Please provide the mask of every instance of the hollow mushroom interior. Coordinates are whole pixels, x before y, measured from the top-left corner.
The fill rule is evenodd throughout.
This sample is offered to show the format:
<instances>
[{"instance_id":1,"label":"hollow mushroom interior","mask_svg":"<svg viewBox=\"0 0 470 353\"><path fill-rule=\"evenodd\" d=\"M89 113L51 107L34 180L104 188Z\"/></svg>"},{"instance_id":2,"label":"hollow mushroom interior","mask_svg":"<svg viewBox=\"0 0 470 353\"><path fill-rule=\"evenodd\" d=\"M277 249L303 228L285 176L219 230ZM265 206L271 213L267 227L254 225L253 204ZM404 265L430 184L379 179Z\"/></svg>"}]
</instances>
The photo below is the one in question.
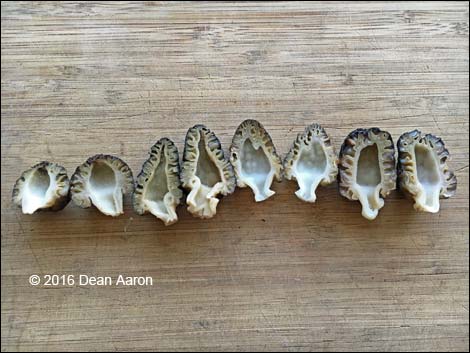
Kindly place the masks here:
<instances>
[{"instance_id":1,"label":"hollow mushroom interior","mask_svg":"<svg viewBox=\"0 0 470 353\"><path fill-rule=\"evenodd\" d=\"M104 214L114 216L121 214L123 212L122 197L122 193L121 188L117 180L116 174L113 168L106 163L101 161L97 161L92 164L91 173L89 179L89 193L93 204Z\"/></svg>"},{"instance_id":2,"label":"hollow mushroom interior","mask_svg":"<svg viewBox=\"0 0 470 353\"><path fill-rule=\"evenodd\" d=\"M361 150L357 165L356 178L356 185L357 195L362 205L362 213L365 218L369 219L373 219L377 216L379 209L383 207L384 203L383 199L380 197L381 183L382 181L379 163L378 149L376 144L364 148Z\"/></svg>"},{"instance_id":3,"label":"hollow mushroom interior","mask_svg":"<svg viewBox=\"0 0 470 353\"><path fill-rule=\"evenodd\" d=\"M429 147L420 144L416 144L414 149L416 161L416 173L419 184L418 186L420 190L417 196L416 202L427 211L432 212L437 212L439 209L439 201L441 186L441 177L439 171L439 166L434 153Z\"/></svg>"},{"instance_id":4,"label":"hollow mushroom interior","mask_svg":"<svg viewBox=\"0 0 470 353\"><path fill-rule=\"evenodd\" d=\"M202 185L212 188L216 184L221 181L220 172L218 168L208 153L206 147L204 143L204 139L201 137L198 143L198 149L199 153L197 163L196 174L200 180Z\"/></svg>"},{"instance_id":5,"label":"hollow mushroom interior","mask_svg":"<svg viewBox=\"0 0 470 353\"><path fill-rule=\"evenodd\" d=\"M300 155L295 166L295 176L299 186L299 190L296 191L296 195L301 199L310 202L314 202L316 198L315 191L318 185L325 176L327 169L327 157L322 145L317 138L313 138L311 144L303 143L300 150Z\"/></svg>"},{"instance_id":6,"label":"hollow mushroom interior","mask_svg":"<svg viewBox=\"0 0 470 353\"><path fill-rule=\"evenodd\" d=\"M166 169L167 167L167 159L165 155L165 148L161 153L159 163L147 182L144 191L143 199L147 208L151 213L167 222L174 220L176 216L175 212L169 209L166 205L170 202L171 194L168 185Z\"/></svg>"},{"instance_id":7,"label":"hollow mushroom interior","mask_svg":"<svg viewBox=\"0 0 470 353\"><path fill-rule=\"evenodd\" d=\"M240 158L241 166L241 178L254 192L256 201L263 201L275 193L269 189L273 179L275 172L263 148L260 146L256 149L250 139L245 139L241 152Z\"/></svg>"},{"instance_id":8,"label":"hollow mushroom interior","mask_svg":"<svg viewBox=\"0 0 470 353\"><path fill-rule=\"evenodd\" d=\"M29 177L25 184L22 196L22 209L25 214L32 214L38 209L50 207L54 201L54 188L55 182L54 178L51 178L48 171L43 166L34 170Z\"/></svg>"},{"instance_id":9,"label":"hollow mushroom interior","mask_svg":"<svg viewBox=\"0 0 470 353\"><path fill-rule=\"evenodd\" d=\"M196 184L188 197L191 209L198 213L202 213L203 218L213 216L214 205L218 203L218 199L214 196L218 193L213 190L215 185L222 181L221 172L207 151L204 139L204 137L200 135L198 145L198 152L196 169L195 174L200 184L198 188ZM198 182L194 179L191 183L195 184Z\"/></svg>"}]
</instances>

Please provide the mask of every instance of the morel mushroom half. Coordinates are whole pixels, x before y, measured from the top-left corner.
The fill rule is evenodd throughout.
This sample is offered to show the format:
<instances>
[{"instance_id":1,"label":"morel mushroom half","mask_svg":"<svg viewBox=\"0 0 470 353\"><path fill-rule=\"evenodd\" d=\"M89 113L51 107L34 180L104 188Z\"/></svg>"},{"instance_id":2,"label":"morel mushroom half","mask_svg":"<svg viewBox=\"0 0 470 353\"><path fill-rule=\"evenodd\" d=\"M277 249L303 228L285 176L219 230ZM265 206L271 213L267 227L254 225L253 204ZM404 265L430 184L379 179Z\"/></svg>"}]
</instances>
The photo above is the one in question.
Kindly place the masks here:
<instances>
[{"instance_id":1,"label":"morel mushroom half","mask_svg":"<svg viewBox=\"0 0 470 353\"><path fill-rule=\"evenodd\" d=\"M133 190L133 177L132 172L128 165L118 157L100 154L89 158L87 161L76 169L71 179L71 193L74 203L83 208L91 207L92 204L105 215L113 216L117 216L123 213L123 194L127 194Z\"/></svg>"},{"instance_id":2,"label":"morel mushroom half","mask_svg":"<svg viewBox=\"0 0 470 353\"><path fill-rule=\"evenodd\" d=\"M162 138L152 146L149 157L144 163L141 171L136 180L136 185L133 196L133 205L134 209L137 213L143 215L148 211L163 221L166 226L175 223L178 219L176 212L176 208L184 194L181 189L180 174L179 157L177 148L172 141L166 138Z\"/></svg>"},{"instance_id":3,"label":"morel mushroom half","mask_svg":"<svg viewBox=\"0 0 470 353\"><path fill-rule=\"evenodd\" d=\"M261 124L255 120L245 120L238 127L233 137L232 144L230 148L230 159L235 171L238 187L244 187L249 186L253 191L257 202L263 201L275 194L270 188L275 177L277 181L281 181L282 162L276 151L274 145L270 136Z\"/></svg>"},{"instance_id":4,"label":"morel mushroom half","mask_svg":"<svg viewBox=\"0 0 470 353\"><path fill-rule=\"evenodd\" d=\"M284 162L284 174L287 180L291 180L295 179L297 181L299 188L295 193L301 200L308 202L316 202L316 189L319 184L323 186L330 184L336 179L338 173L337 160L336 154L329 137L323 128L317 124L312 124L306 128L303 133L298 134L290 150L286 156Z\"/></svg>"},{"instance_id":5,"label":"morel mushroom half","mask_svg":"<svg viewBox=\"0 0 470 353\"><path fill-rule=\"evenodd\" d=\"M44 161L35 165L22 173L20 177L16 182L13 189L12 198L13 203L22 208L23 214L32 214L38 210L48 210L57 211L63 209L69 201L69 192L70 182L65 168L55 163Z\"/></svg>"},{"instance_id":6,"label":"morel mushroom half","mask_svg":"<svg viewBox=\"0 0 470 353\"><path fill-rule=\"evenodd\" d=\"M399 151L398 170L398 174L399 188L414 200L414 207L416 210L434 213L438 212L440 207L439 198L449 198L455 194L457 186L457 179L453 171L449 169L447 162L450 158L450 154L441 138L435 136L431 134L423 135L419 130L414 130L403 134L399 139L397 146Z\"/></svg>"},{"instance_id":7,"label":"morel mushroom half","mask_svg":"<svg viewBox=\"0 0 470 353\"><path fill-rule=\"evenodd\" d=\"M350 133L345 140L341 148L340 155L340 159L339 188L341 195L351 200L359 200L362 205L362 215L367 219L372 220L376 218L380 209L384 206L384 199L396 186L395 148L390 134L377 128L371 128L369 129L357 129Z\"/></svg>"},{"instance_id":8,"label":"morel mushroom half","mask_svg":"<svg viewBox=\"0 0 470 353\"><path fill-rule=\"evenodd\" d=\"M232 165L225 156L219 140L213 132L203 125L196 125L189 129L186 136L182 167L181 179L183 187L190 191L187 198L188 211L197 217L204 218L212 218L216 213L216 208L219 201L218 195L227 195L233 193L236 183Z\"/></svg>"}]
</instances>

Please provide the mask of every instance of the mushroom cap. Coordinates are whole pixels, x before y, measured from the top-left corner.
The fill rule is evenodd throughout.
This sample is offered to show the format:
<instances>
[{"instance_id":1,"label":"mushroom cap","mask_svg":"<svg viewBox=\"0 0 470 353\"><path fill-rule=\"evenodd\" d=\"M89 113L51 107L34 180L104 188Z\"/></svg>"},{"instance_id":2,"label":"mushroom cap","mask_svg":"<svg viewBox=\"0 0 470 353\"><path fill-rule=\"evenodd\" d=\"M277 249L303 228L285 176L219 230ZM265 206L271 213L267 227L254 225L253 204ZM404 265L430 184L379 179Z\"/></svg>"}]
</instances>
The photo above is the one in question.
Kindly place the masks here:
<instances>
[{"instance_id":1,"label":"mushroom cap","mask_svg":"<svg viewBox=\"0 0 470 353\"><path fill-rule=\"evenodd\" d=\"M327 133L320 125L315 123L305 128L304 132L298 134L284 160L284 175L287 180L296 180L300 188L296 193L299 198L307 202L315 202L316 198L315 191L319 183L323 186L330 184L337 178L338 170L338 159L335 150Z\"/></svg>"},{"instance_id":2,"label":"mushroom cap","mask_svg":"<svg viewBox=\"0 0 470 353\"><path fill-rule=\"evenodd\" d=\"M178 220L175 209L180 202L183 195L181 188L179 157L178 150L173 141L167 138L162 138L153 145L149 153L149 157L144 163L141 171L136 179L136 186L133 195L133 205L135 212L141 215L150 212L163 221L167 226L174 223Z\"/></svg>"},{"instance_id":3,"label":"mushroom cap","mask_svg":"<svg viewBox=\"0 0 470 353\"><path fill-rule=\"evenodd\" d=\"M226 157L222 148L220 141L212 131L202 124L198 124L189 129L186 134L181 173L181 178L182 186L190 192L187 197L188 210L195 216L202 218L212 218L216 213L216 207L219 201L217 195L227 195L234 192L236 185L236 180L231 163Z\"/></svg>"},{"instance_id":4,"label":"mushroom cap","mask_svg":"<svg viewBox=\"0 0 470 353\"><path fill-rule=\"evenodd\" d=\"M17 206L22 208L23 213L27 214L31 214L38 210L45 210L58 211L63 209L68 203L70 199L69 192L70 182L65 168L57 164L46 161L42 161L22 173L15 183L12 194L12 202Z\"/></svg>"},{"instance_id":5,"label":"mushroom cap","mask_svg":"<svg viewBox=\"0 0 470 353\"><path fill-rule=\"evenodd\" d=\"M353 131L347 136L342 145L339 156L340 161L339 168L339 190L341 195L350 200L359 200L363 206L363 217L370 219L374 219L377 215L379 209L383 207L384 203L380 196L384 197L388 196L390 192L396 188L396 179L395 150L392 138L389 133L375 127L367 129L360 128ZM367 170L359 172L359 167L361 152L369 148L374 148L375 145L376 151L370 149L365 159L364 168Z\"/></svg>"},{"instance_id":6,"label":"mushroom cap","mask_svg":"<svg viewBox=\"0 0 470 353\"><path fill-rule=\"evenodd\" d=\"M257 202L264 200L275 194L270 188L274 178L278 181L282 181L282 161L278 154L270 136L261 123L253 119L249 119L242 122L235 131L230 149L230 160L234 168L238 187L244 187L249 186L253 191Z\"/></svg>"},{"instance_id":7,"label":"mushroom cap","mask_svg":"<svg viewBox=\"0 0 470 353\"><path fill-rule=\"evenodd\" d=\"M123 205L122 196L133 191L134 185L132 172L128 165L120 158L110 155L98 154L87 159L85 163L77 167L71 179L71 193L73 202L83 208L87 208L94 204L102 213L112 216L117 216L123 213Z\"/></svg>"},{"instance_id":8,"label":"mushroom cap","mask_svg":"<svg viewBox=\"0 0 470 353\"><path fill-rule=\"evenodd\" d=\"M398 174L398 185L400 189L404 191L406 195L414 199L415 203L414 208L420 211L435 212L439 211L439 198L449 198L455 194L457 187L457 179L454 173L449 167L447 162L451 160L451 156L442 139L432 134L422 134L420 130L415 130L402 134L399 139L397 145L399 155L397 168Z\"/></svg>"}]
</instances>

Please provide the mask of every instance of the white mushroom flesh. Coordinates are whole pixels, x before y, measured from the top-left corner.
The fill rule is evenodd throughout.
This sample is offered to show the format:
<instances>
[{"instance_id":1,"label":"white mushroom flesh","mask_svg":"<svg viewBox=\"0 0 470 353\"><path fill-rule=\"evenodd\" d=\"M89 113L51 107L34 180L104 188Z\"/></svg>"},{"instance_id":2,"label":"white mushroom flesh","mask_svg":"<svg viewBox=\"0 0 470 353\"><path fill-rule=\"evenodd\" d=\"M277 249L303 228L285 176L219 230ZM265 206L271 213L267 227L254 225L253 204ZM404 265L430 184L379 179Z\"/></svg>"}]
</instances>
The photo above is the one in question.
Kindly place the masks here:
<instances>
[{"instance_id":1,"label":"white mushroom flesh","mask_svg":"<svg viewBox=\"0 0 470 353\"><path fill-rule=\"evenodd\" d=\"M371 220L376 218L380 209L384 206L384 200L380 197L381 183L381 173L379 164L378 151L376 144L368 146L361 150L356 171L356 182L353 187L362 205L362 215L367 219Z\"/></svg>"},{"instance_id":2,"label":"white mushroom flesh","mask_svg":"<svg viewBox=\"0 0 470 353\"><path fill-rule=\"evenodd\" d=\"M319 185L327 185L331 183L336 179L338 171L336 153L326 132L319 124L312 124L306 128L302 134L298 134L284 161L284 175L289 180L296 179L299 188L295 193L298 198L304 201L314 203L316 200L316 190Z\"/></svg>"},{"instance_id":3,"label":"white mushroom flesh","mask_svg":"<svg viewBox=\"0 0 470 353\"><path fill-rule=\"evenodd\" d=\"M216 196L221 190L222 185L221 173L214 162L211 155L207 152L203 137L199 136L197 152L197 163L196 170L192 182L192 188L187 198L188 210L192 213L198 214L203 218L209 218L216 214L216 208L219 200Z\"/></svg>"},{"instance_id":4,"label":"white mushroom flesh","mask_svg":"<svg viewBox=\"0 0 470 353\"><path fill-rule=\"evenodd\" d=\"M89 208L92 204L105 215L113 216L117 216L123 213L123 195L133 190L133 179L132 172L125 162L118 158L110 155L97 155L90 158L82 165L77 168L71 179L71 192L74 203L83 208Z\"/></svg>"},{"instance_id":5,"label":"white mushroom flesh","mask_svg":"<svg viewBox=\"0 0 470 353\"><path fill-rule=\"evenodd\" d=\"M316 198L316 189L319 184L328 174L326 155L320 142L317 138L313 138L312 143L301 149L301 153L298 161L295 167L295 175L300 189L296 191L296 195L301 199L308 202L315 202Z\"/></svg>"},{"instance_id":6,"label":"white mushroom flesh","mask_svg":"<svg viewBox=\"0 0 470 353\"><path fill-rule=\"evenodd\" d=\"M174 198L168 187L167 178L167 161L164 150L161 154L160 162L148 182L143 193L143 201L147 209L158 218L163 220L166 225L172 224L178 220L175 208L178 203Z\"/></svg>"},{"instance_id":7,"label":"white mushroom flesh","mask_svg":"<svg viewBox=\"0 0 470 353\"><path fill-rule=\"evenodd\" d=\"M457 186L457 179L454 173L446 163L450 159L450 155L442 139L431 134L423 135L418 129L402 134L398 142L399 156L398 172L400 188L414 199L414 208L419 211L435 213L439 211L440 207L440 198L449 198L455 194Z\"/></svg>"},{"instance_id":8,"label":"white mushroom flesh","mask_svg":"<svg viewBox=\"0 0 470 353\"><path fill-rule=\"evenodd\" d=\"M13 191L12 200L17 206L21 207L23 213L28 214L32 214L38 210L47 209L58 211L65 207L69 200L69 187L70 185L65 168L54 163L44 161L23 172L21 176L16 182Z\"/></svg>"},{"instance_id":9,"label":"white mushroom flesh","mask_svg":"<svg viewBox=\"0 0 470 353\"><path fill-rule=\"evenodd\" d=\"M439 201L442 182L438 167L438 163L433 152L427 146L423 145L417 144L414 151L416 160L416 173L418 181L417 186L419 190L415 202L425 211L435 213L439 211Z\"/></svg>"},{"instance_id":10,"label":"white mushroom flesh","mask_svg":"<svg viewBox=\"0 0 470 353\"><path fill-rule=\"evenodd\" d=\"M234 191L236 183L232 166L226 157L217 136L206 127L202 125L196 125L188 130L185 143L185 150L183 158L181 180L183 185L189 192L186 201L188 207L188 211L195 216L205 219L215 216L217 207L219 200L218 195L226 195L230 194Z\"/></svg>"},{"instance_id":11,"label":"white mushroom flesh","mask_svg":"<svg viewBox=\"0 0 470 353\"><path fill-rule=\"evenodd\" d=\"M362 216L368 220L372 220L376 218L380 210L385 204L384 199L390 192L396 188L396 177L395 152L393 141L390 134L377 128L369 129L357 129L350 133L343 143L340 154L340 176L339 181L340 193L345 197L351 200L359 200L362 206Z\"/></svg>"},{"instance_id":12,"label":"white mushroom flesh","mask_svg":"<svg viewBox=\"0 0 470 353\"><path fill-rule=\"evenodd\" d=\"M165 225L170 225L174 223L178 220L176 209L182 196L180 177L179 158L178 150L172 141L167 138L162 138L153 145L150 151L150 156L144 163L141 171L136 180L136 187L133 196L133 203L134 209L137 213L142 215L149 212L163 221Z\"/></svg>"},{"instance_id":13,"label":"white mushroom flesh","mask_svg":"<svg viewBox=\"0 0 470 353\"><path fill-rule=\"evenodd\" d=\"M115 216L123 213L123 203L121 187L117 182L115 172L106 162L97 161L92 166L89 182L89 194L93 204L103 213L111 216Z\"/></svg>"},{"instance_id":14,"label":"white mushroom flesh","mask_svg":"<svg viewBox=\"0 0 470 353\"><path fill-rule=\"evenodd\" d=\"M240 179L252 189L254 193L256 202L263 201L276 193L270 189L274 177L275 170L269 162L269 160L263 148L258 144L255 149L251 140L247 139L244 143L240 155L241 166L240 171Z\"/></svg>"},{"instance_id":15,"label":"white mushroom flesh","mask_svg":"<svg viewBox=\"0 0 470 353\"><path fill-rule=\"evenodd\" d=\"M39 209L51 207L54 203L56 199L56 185L55 178L49 176L49 172L45 168L41 167L41 168L34 170L26 181L23 187L22 202L22 211L26 214L32 214Z\"/></svg>"},{"instance_id":16,"label":"white mushroom flesh","mask_svg":"<svg viewBox=\"0 0 470 353\"><path fill-rule=\"evenodd\" d=\"M250 187L253 191L256 202L262 202L276 193L271 188L273 180L281 181L282 162L277 154L271 138L264 128L258 121L249 119L241 123L235 132L230 149L230 159L234 168L237 179L237 183L239 187Z\"/></svg>"}]
</instances>

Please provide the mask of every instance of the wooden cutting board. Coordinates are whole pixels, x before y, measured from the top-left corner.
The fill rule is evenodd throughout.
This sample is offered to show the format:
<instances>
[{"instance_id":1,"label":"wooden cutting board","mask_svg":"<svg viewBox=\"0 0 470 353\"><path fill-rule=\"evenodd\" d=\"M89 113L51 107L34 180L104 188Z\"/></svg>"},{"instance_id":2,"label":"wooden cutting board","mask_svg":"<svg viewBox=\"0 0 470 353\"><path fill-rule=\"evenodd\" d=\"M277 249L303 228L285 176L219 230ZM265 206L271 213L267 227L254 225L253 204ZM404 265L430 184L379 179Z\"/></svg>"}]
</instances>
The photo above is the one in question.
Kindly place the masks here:
<instances>
[{"instance_id":1,"label":"wooden cutting board","mask_svg":"<svg viewBox=\"0 0 470 353\"><path fill-rule=\"evenodd\" d=\"M468 350L469 252L469 82L469 3L302 3L180 3L128 2L110 3L2 2L1 249L1 351L49 350ZM204 123L215 132L227 149L236 126L247 117L259 120L268 129L279 152L284 155L295 137L306 125L317 121L328 131L337 150L345 136L354 128L376 126L388 130L396 140L401 133L417 128L441 136L452 154L459 185L456 197L443 201L440 214L419 214L400 193L393 193L374 223L361 218L359 204L340 197L336 185L319 189L317 204L305 204L295 197L296 184L287 181L274 185L276 196L256 205L249 189L240 189L220 202L216 218L204 221L193 218L183 206L178 209L179 223L166 228L152 216L137 216L126 199L125 214L115 219L70 204L63 212L24 215L10 203L11 188L21 172L40 160L62 163L70 173L90 155L107 152L125 159L137 175L151 145L160 137L172 138L182 152L185 133L193 124ZM31 286L27 279L35 274L111 276L151 276L153 286Z\"/></svg>"}]
</instances>

